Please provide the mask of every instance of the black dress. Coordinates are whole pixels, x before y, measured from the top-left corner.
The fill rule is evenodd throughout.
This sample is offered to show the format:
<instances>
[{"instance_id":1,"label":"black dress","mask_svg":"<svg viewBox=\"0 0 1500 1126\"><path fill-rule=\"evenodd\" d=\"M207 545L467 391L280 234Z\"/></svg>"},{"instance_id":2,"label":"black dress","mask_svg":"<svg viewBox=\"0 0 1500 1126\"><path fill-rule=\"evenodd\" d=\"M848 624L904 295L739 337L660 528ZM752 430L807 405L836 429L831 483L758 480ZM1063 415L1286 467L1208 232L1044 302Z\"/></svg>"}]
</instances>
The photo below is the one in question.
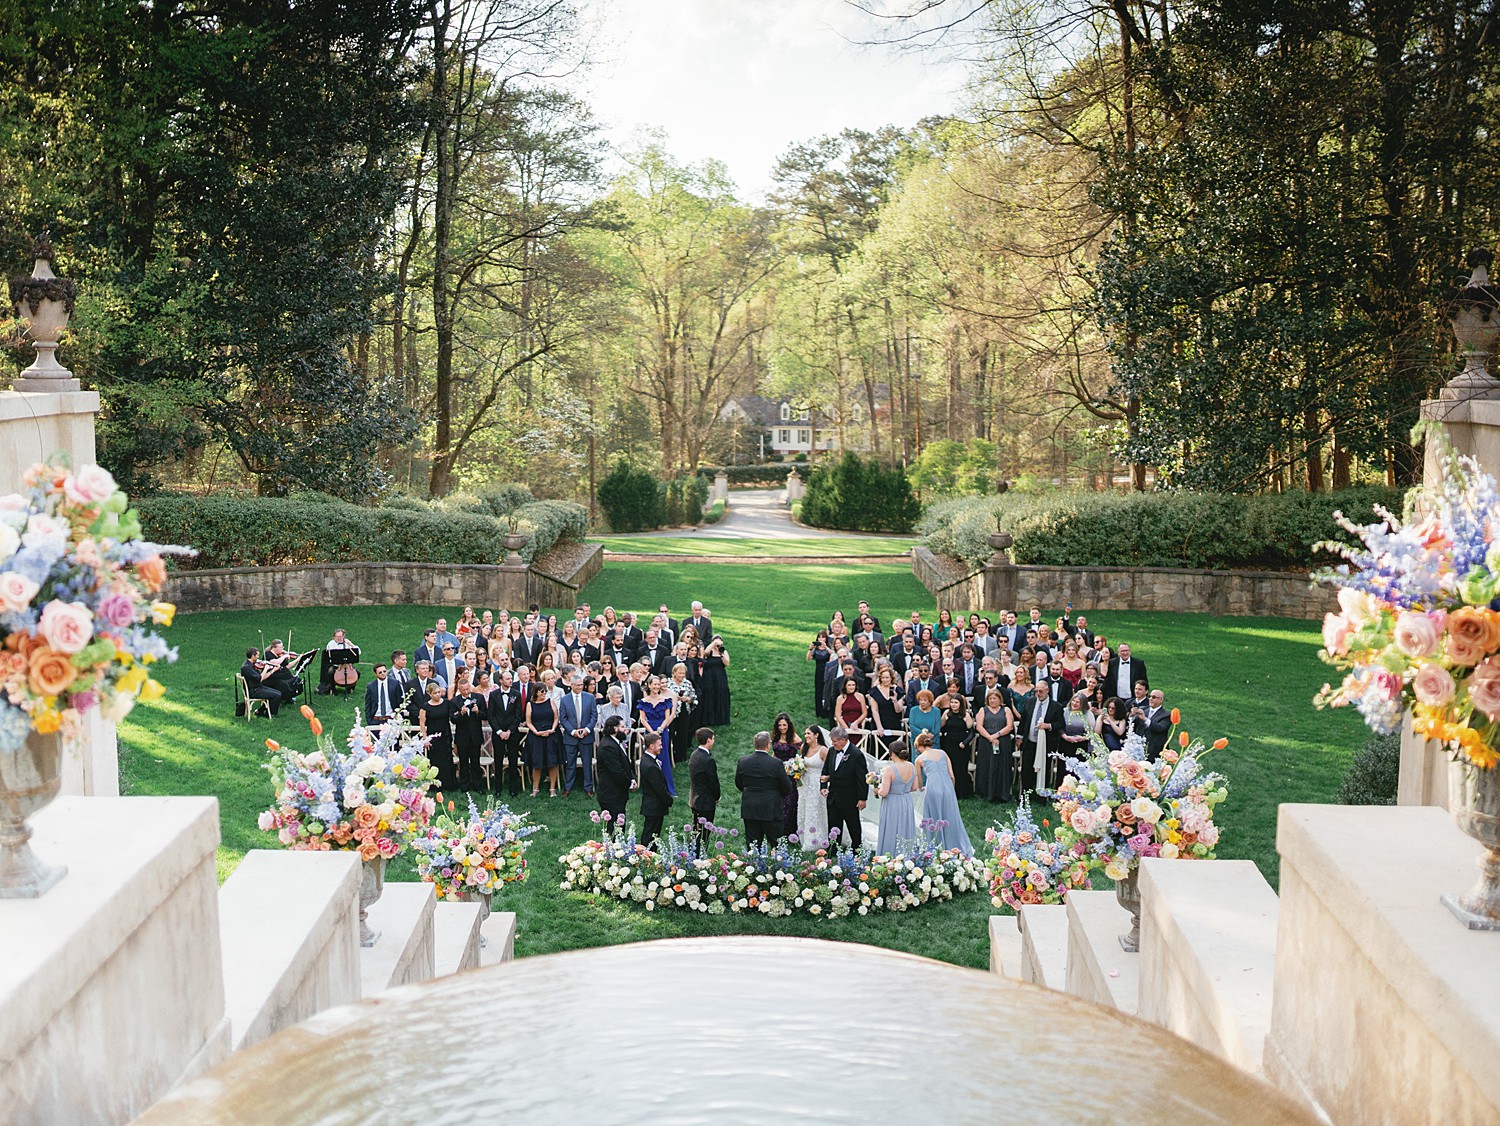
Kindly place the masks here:
<instances>
[{"instance_id":1,"label":"black dress","mask_svg":"<svg viewBox=\"0 0 1500 1126\"><path fill-rule=\"evenodd\" d=\"M953 766L955 793L960 799L974 795L969 771L970 745L972 733L966 724L962 713L955 714L945 709L940 730L940 744Z\"/></svg>"},{"instance_id":2,"label":"black dress","mask_svg":"<svg viewBox=\"0 0 1500 1126\"><path fill-rule=\"evenodd\" d=\"M827 663L831 658L831 654L826 646L821 650L814 648L812 652L812 659L815 667L813 685L815 713L818 717L827 719L830 713L824 695L823 688L827 667Z\"/></svg>"},{"instance_id":3,"label":"black dress","mask_svg":"<svg viewBox=\"0 0 1500 1126\"><path fill-rule=\"evenodd\" d=\"M877 685L870 688L870 696L876 707L880 729L884 731L901 732L901 716L896 706L895 689L889 697L883 689Z\"/></svg>"},{"instance_id":4,"label":"black dress","mask_svg":"<svg viewBox=\"0 0 1500 1126\"><path fill-rule=\"evenodd\" d=\"M721 655L711 654L703 658L699 690L699 721L703 726L718 727L730 724L730 697L727 670Z\"/></svg>"},{"instance_id":5,"label":"black dress","mask_svg":"<svg viewBox=\"0 0 1500 1126\"><path fill-rule=\"evenodd\" d=\"M1013 736L1003 734L994 747L976 732L972 742L976 765L976 782L980 796L992 802L1008 802L1012 800ZM1003 729L1007 723L1008 711L1003 707L997 710L983 708L976 718L976 723L982 723L985 729L992 732ZM956 776L959 768L955 760L954 768Z\"/></svg>"},{"instance_id":6,"label":"black dress","mask_svg":"<svg viewBox=\"0 0 1500 1126\"><path fill-rule=\"evenodd\" d=\"M458 777L453 751L451 721L452 709L448 700L442 700L436 703L425 701L419 706L418 712L423 721L429 737L426 755L438 771L440 785L450 790L458 787Z\"/></svg>"},{"instance_id":7,"label":"black dress","mask_svg":"<svg viewBox=\"0 0 1500 1126\"><path fill-rule=\"evenodd\" d=\"M564 751L561 733L555 730L549 735L539 735L527 732L527 765L534 770L545 770L563 766ZM556 728L556 707L545 693L539 692L530 702L531 726L540 731Z\"/></svg>"}]
</instances>

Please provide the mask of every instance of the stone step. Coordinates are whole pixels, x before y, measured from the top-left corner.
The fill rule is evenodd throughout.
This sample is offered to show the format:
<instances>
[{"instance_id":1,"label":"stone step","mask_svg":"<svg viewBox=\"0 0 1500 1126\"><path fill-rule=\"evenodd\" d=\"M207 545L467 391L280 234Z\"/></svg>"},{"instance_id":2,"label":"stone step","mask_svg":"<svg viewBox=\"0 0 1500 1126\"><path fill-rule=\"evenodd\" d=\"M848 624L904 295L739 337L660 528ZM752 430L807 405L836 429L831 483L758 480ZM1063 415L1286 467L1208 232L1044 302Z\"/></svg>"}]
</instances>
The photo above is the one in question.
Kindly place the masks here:
<instances>
[{"instance_id":1,"label":"stone step","mask_svg":"<svg viewBox=\"0 0 1500 1126\"><path fill-rule=\"evenodd\" d=\"M990 952L990 969L992 973L1018 980L1025 980L1023 974L1023 938L1016 915L991 915L989 922Z\"/></svg>"},{"instance_id":2,"label":"stone step","mask_svg":"<svg viewBox=\"0 0 1500 1126\"><path fill-rule=\"evenodd\" d=\"M386 882L380 899L366 912L369 926L381 934L374 947L360 947L361 996L369 997L399 986L427 980L434 976L434 935L435 893L432 885L424 882Z\"/></svg>"},{"instance_id":3,"label":"stone step","mask_svg":"<svg viewBox=\"0 0 1500 1126\"><path fill-rule=\"evenodd\" d=\"M479 966L481 906L478 902L444 901L435 904L434 925L434 976L441 977Z\"/></svg>"},{"instance_id":4,"label":"stone step","mask_svg":"<svg viewBox=\"0 0 1500 1126\"><path fill-rule=\"evenodd\" d=\"M1066 986L1069 922L1067 908L1062 905L1025 905L1020 910L1022 938L1022 980L1063 992Z\"/></svg>"},{"instance_id":5,"label":"stone step","mask_svg":"<svg viewBox=\"0 0 1500 1126\"><path fill-rule=\"evenodd\" d=\"M514 960L514 945L517 928L517 915L513 912L494 912L484 923L481 928L481 933L485 940L479 951L479 964L484 967Z\"/></svg>"},{"instance_id":6,"label":"stone step","mask_svg":"<svg viewBox=\"0 0 1500 1126\"><path fill-rule=\"evenodd\" d=\"M1140 958L1138 953L1124 951L1119 938L1131 930L1131 915L1119 903L1114 891L1073 891L1069 892L1066 908L1068 919L1068 952L1065 982L1067 992L1130 1015L1135 1015L1139 1004Z\"/></svg>"}]
</instances>

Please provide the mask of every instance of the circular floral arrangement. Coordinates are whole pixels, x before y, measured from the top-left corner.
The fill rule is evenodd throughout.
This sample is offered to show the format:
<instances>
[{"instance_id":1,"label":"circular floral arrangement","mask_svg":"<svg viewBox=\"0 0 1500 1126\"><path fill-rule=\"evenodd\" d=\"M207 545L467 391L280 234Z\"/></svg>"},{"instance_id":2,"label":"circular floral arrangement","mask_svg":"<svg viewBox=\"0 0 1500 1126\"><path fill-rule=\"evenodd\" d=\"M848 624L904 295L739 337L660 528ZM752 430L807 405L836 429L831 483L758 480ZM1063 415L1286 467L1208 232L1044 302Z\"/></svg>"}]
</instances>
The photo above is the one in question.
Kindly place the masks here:
<instances>
[{"instance_id":1,"label":"circular floral arrangement","mask_svg":"<svg viewBox=\"0 0 1500 1126\"><path fill-rule=\"evenodd\" d=\"M839 917L889 911L902 912L989 886L983 862L954 851L915 850L912 856L875 856L871 850L807 851L785 847L746 855L717 851L700 857L692 847L675 848L670 837L663 854L638 845L631 833L599 841L588 841L559 858L565 870L561 887L634 902L651 911L659 908L682 909L711 915L756 913L776 917L798 914Z\"/></svg>"}]
</instances>

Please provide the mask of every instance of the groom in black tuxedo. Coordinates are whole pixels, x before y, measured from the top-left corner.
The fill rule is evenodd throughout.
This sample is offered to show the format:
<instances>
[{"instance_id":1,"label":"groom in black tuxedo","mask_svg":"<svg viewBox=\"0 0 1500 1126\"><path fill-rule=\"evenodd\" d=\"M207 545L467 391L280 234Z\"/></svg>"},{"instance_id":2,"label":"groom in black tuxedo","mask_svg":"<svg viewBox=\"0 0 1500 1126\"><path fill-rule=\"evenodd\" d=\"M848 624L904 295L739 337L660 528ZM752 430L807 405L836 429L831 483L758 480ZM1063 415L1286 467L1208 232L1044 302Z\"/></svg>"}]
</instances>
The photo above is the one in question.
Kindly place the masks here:
<instances>
[{"instance_id":1,"label":"groom in black tuxedo","mask_svg":"<svg viewBox=\"0 0 1500 1126\"><path fill-rule=\"evenodd\" d=\"M827 801L830 838L837 831L839 846L849 845L857 849L862 843L860 813L866 806L868 795L867 771L864 755L850 745L847 730L840 726L830 732L832 748L826 756L822 771L821 792Z\"/></svg>"},{"instance_id":2,"label":"groom in black tuxedo","mask_svg":"<svg viewBox=\"0 0 1500 1126\"><path fill-rule=\"evenodd\" d=\"M689 760L690 789L689 804L693 819L693 834L698 842L700 855L706 853L708 848L708 829L704 823L713 824L716 813L716 807L721 795L721 787L716 764L712 754L715 735L713 728L703 727L696 731L697 746Z\"/></svg>"},{"instance_id":3,"label":"groom in black tuxedo","mask_svg":"<svg viewBox=\"0 0 1500 1126\"><path fill-rule=\"evenodd\" d=\"M782 762L771 754L770 732L758 732L754 738L754 751L738 760L735 778L736 785L742 792L741 804L747 842L753 845L773 844L784 835L783 800L793 792L792 782Z\"/></svg>"}]
</instances>

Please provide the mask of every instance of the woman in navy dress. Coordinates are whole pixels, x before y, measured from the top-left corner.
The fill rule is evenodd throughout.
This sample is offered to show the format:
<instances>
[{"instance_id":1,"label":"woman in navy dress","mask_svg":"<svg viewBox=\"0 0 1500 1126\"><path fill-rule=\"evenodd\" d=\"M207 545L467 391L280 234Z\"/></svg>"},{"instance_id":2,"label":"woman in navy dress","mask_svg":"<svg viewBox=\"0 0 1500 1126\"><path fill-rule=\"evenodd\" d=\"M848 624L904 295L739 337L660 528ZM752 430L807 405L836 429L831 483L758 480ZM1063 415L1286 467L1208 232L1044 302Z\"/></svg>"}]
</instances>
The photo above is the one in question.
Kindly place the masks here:
<instances>
[{"instance_id":1,"label":"woman in navy dress","mask_svg":"<svg viewBox=\"0 0 1500 1126\"><path fill-rule=\"evenodd\" d=\"M552 797L556 797L559 768L563 762L564 752L556 706L550 695L550 684L546 684L544 689L535 691L527 703L525 718L527 761L533 775L533 797L538 796L542 772L546 772Z\"/></svg>"}]
</instances>

